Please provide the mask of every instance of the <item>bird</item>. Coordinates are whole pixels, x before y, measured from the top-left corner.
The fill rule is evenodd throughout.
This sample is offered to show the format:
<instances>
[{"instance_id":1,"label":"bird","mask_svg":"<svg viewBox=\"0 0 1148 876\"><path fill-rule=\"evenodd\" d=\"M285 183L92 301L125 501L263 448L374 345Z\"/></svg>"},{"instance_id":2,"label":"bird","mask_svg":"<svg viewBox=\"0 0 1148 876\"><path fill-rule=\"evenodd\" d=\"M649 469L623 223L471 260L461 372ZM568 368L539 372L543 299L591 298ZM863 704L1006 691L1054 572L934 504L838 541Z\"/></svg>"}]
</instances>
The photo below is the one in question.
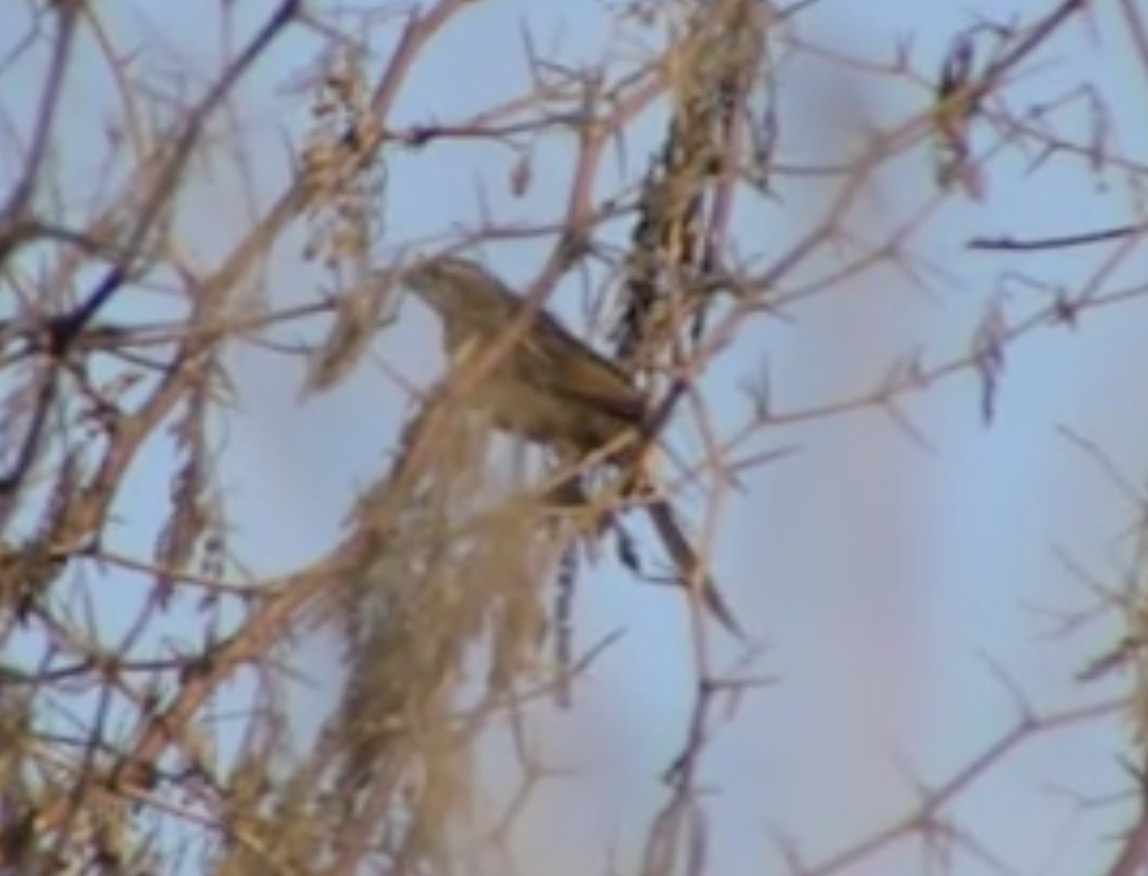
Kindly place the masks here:
<instances>
[{"instance_id":1,"label":"bird","mask_svg":"<svg viewBox=\"0 0 1148 876\"><path fill-rule=\"evenodd\" d=\"M635 389L625 371L576 337L548 311L539 309L533 313L510 350L498 358L471 400L474 406L486 408L497 428L554 448L564 456L585 455L619 442L626 433L642 431L648 413L645 397ZM442 322L446 349L458 367L482 347L494 344L519 317L525 303L499 279L473 260L447 256L427 264L406 277L406 285L436 311Z\"/></svg>"},{"instance_id":2,"label":"bird","mask_svg":"<svg viewBox=\"0 0 1148 876\"><path fill-rule=\"evenodd\" d=\"M640 487L643 476L638 471L644 449L654 437L650 434L651 408L648 399L623 368L581 340L550 312L540 307L523 318L526 302L496 275L471 258L449 255L423 260L404 273L402 283L435 312L441 321L445 348L456 368L464 368L476 353L499 342L505 332L519 320L525 320L514 340L466 394L467 404L483 411L497 430L554 450L562 460L577 464L591 457L625 472L628 492ZM702 604L736 637L745 635L679 524L669 501L654 495L640 503L687 587L697 587ZM573 494L582 497L580 482Z\"/></svg>"}]
</instances>

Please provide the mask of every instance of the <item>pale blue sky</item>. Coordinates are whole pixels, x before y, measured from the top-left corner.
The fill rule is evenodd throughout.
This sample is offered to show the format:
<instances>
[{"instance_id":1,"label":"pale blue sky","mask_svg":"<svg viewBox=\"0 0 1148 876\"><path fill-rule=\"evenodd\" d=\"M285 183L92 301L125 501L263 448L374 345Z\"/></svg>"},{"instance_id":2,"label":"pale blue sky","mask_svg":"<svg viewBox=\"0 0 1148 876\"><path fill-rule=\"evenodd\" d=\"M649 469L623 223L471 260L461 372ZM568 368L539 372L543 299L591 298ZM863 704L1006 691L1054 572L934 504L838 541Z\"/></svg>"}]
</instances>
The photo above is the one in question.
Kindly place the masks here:
<instances>
[{"instance_id":1,"label":"pale blue sky","mask_svg":"<svg viewBox=\"0 0 1148 876\"><path fill-rule=\"evenodd\" d=\"M722 518L717 574L752 630L771 646L753 670L779 675L780 684L755 694L707 756L715 874L784 873L765 829L777 829L814 861L867 835L913 806L915 781L937 783L962 766L1015 720L1015 709L991 665L1001 666L1041 710L1094 701L1103 692L1071 681L1082 664L1113 640L1113 624L1095 624L1068 638L1049 638L1054 625L1041 611L1080 608L1092 597L1056 563L1052 548L1062 546L1111 586L1118 582L1134 512L1086 456L1055 433L1061 423L1096 441L1138 484L1148 441L1140 302L1085 315L1080 330L1045 329L1009 351L995 425L981 427L977 384L970 374L951 379L910 400L904 409L933 446L925 451L874 411L765 432L756 449L798 443L802 454L753 474ZM748 413L738 385L768 363L779 408L803 408L870 388L893 360L921 344L926 365L964 351L1001 269L1024 271L1070 291L1090 277L1105 250L1091 249L1003 258L968 252L965 241L978 234L1057 235L1131 220L1137 201L1116 176L1054 159L1034 173L1016 151L988 167L985 203L946 203L908 246L932 284L927 295L890 269L875 270L776 319L755 320L708 378L718 426L732 432ZM680 745L691 693L682 601L671 591L637 587L609 568L580 590L582 644L623 623L628 635L590 676L577 714L546 719L546 751L585 775L548 784L539 797L537 829L521 831L528 872L591 873L610 843L631 850L661 793L656 777ZM368 368L345 388L299 407L300 370L282 359L246 354L237 360L245 408L227 427L225 470L244 556L262 571L281 571L321 552L338 530L351 490L377 473L406 408L379 370ZM1065 732L1031 746L955 807L962 826L1019 873L1085 873L1104 861L1126 813L1116 806L1079 812L1064 788L1097 799L1129 787L1118 758L1124 728L1095 726L1090 732ZM461 16L411 78L393 122L451 121L523 89L522 22L559 58L592 62L603 49L609 5L589 0L491 2ZM570 144L550 145L535 156L534 188L523 201L508 196L509 156L466 144L393 157L388 173L390 244L399 245L477 218L479 182L499 214L528 220L560 211L569 173ZM889 125L922 108L927 95L886 79L835 75L832 65L797 59L781 68L784 164L847 158L863 118ZM803 39L871 60L887 60L910 33L916 69L932 75L950 33L973 22L977 4L828 0L801 16ZM1148 96L1148 78L1133 62L1114 14L1096 16L1094 33L1073 23L1008 94L1012 111L1061 94L1087 77L1126 120ZM311 62L318 39L301 34L284 40L243 89L261 204L280 188L306 116L281 86ZM146 65L211 74L219 56L220 22L205 4L111 2L120 37L136 28ZM777 199L743 211L739 251L765 263L817 217L829 192L804 179L777 180ZM223 158L196 192L186 227L195 258L212 265L249 218ZM924 155L895 164L847 227L876 243L934 195ZM379 349L388 362L424 382L440 367L433 319L409 305ZM166 487L166 460L157 457L135 473L120 548L147 552ZM311 299L321 278L284 246L270 269L268 288L276 305ZM510 281L531 279L545 250L518 245L487 250L488 262ZM630 179L641 172L661 130L661 116L651 115L628 142ZM904 846L850 873L922 873L921 856ZM96 124L109 92L95 77L69 125ZM1123 154L1145 154L1148 131L1126 122L1114 132ZM1018 286L1004 306L1010 317L1030 313L1043 298ZM236 45L272 4L239 4ZM580 295L573 283L559 290L556 306L579 325ZM0 98L11 113L35 95L4 80ZM994 16L1034 15L1051 4L993 4ZM1124 263L1108 287L1136 284L1143 258ZM97 142L68 154L82 169L103 154ZM972 875L990 870L961 853L953 872ZM147 298L132 295L119 313L152 313ZM306 657L320 679L333 657L315 651ZM830 263L818 258L800 278L818 277Z\"/></svg>"}]
</instances>

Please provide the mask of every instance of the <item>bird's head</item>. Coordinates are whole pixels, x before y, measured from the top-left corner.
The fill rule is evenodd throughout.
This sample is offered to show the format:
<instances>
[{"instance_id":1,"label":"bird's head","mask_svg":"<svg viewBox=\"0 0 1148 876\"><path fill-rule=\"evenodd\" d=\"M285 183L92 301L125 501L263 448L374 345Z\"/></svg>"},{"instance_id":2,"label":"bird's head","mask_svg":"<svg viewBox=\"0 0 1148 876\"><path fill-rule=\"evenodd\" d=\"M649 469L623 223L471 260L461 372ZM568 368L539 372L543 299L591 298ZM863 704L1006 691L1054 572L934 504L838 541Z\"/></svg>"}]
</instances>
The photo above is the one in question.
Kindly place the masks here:
<instances>
[{"instance_id":1,"label":"bird's head","mask_svg":"<svg viewBox=\"0 0 1148 876\"><path fill-rule=\"evenodd\" d=\"M404 284L441 313L456 309L484 296L489 298L492 293L501 296L503 289L501 281L475 261L457 256L443 256L418 263L414 268L405 274Z\"/></svg>"}]
</instances>

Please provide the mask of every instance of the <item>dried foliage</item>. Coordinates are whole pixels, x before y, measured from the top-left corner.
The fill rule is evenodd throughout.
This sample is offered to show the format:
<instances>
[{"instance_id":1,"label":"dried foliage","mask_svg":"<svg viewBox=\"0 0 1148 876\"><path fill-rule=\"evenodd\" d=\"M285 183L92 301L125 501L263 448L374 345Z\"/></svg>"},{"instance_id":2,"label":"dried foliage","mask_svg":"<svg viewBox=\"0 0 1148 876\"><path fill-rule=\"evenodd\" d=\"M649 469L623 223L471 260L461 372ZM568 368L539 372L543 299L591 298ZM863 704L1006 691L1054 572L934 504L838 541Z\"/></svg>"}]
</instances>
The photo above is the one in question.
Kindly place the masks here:
<instances>
[{"instance_id":1,"label":"dried foliage","mask_svg":"<svg viewBox=\"0 0 1148 876\"><path fill-rule=\"evenodd\" d=\"M686 355L675 340L683 327L692 325L695 342L701 333L712 294L722 285L729 268L721 261L727 248L733 189L741 178L761 178L768 171L753 162L769 156L752 156L748 132L757 120L750 112L750 99L764 71L762 64L769 16L767 5L753 0L723 0L711 3L683 4L672 11L686 20L670 23L673 47L664 60L671 117L661 154L651 167L643 185L627 263L626 288L616 333L618 357L646 370L658 366L665 351L673 351L672 363L680 365Z\"/></svg>"},{"instance_id":2,"label":"dried foliage","mask_svg":"<svg viewBox=\"0 0 1148 876\"><path fill-rule=\"evenodd\" d=\"M704 767L713 737L763 685L758 654L747 641L712 636L711 617L748 638L766 627L725 606L712 573L720 507L749 473L782 456L773 430L877 410L916 436L902 405L956 375L978 385L986 428L1008 408L1006 364L1021 337L1080 323L1094 310L1144 295L1106 282L1144 235L1143 221L1051 239L981 238L970 249L1005 254L1115 244L1087 284L1059 289L1019 316L1002 281L952 358L902 357L871 386L831 402L781 409L762 380L736 430L714 425L713 403L744 404L710 379L719 355L741 341L756 357L763 325L858 282L874 264L919 277L908 243L940 205L968 194L991 198L990 173L1005 158L1115 166L1142 188L1145 168L1110 149L1100 109L1083 139L1062 128L1053 95L1039 114L1015 110L1009 90L1071 30L1086 30L1097 3L1069 0L1006 26L978 26L953 35L938 77L906 47L887 65L820 52L800 25L816 1L783 8L758 0L684 0L607 9L613 27L595 62L564 66L525 37L523 92L453 118L417 106L416 72L449 33L472 28L475 54L490 0L444 0L366 13L282 0L211 71L179 69L176 86L160 74L179 57L129 35L99 3L25 3L19 36L0 59L0 94L35 81L32 113L5 108L0 230L0 873L423 874L517 872L513 836L551 772L530 743L532 723L555 703L578 713L583 679L616 637L587 638L578 606L599 596L585 581L612 545L628 580L670 583L658 596L689 605L688 721L642 841L608 865L609 849L588 849L579 869L652 875L722 873ZM408 395L377 469L318 558L276 566L244 540L230 439L254 398L243 365L257 352L291 375L299 407L309 411L381 372ZM1060 729L1132 714L1136 810L1105 873L1140 873L1148 856L1144 574L1101 607L1120 612L1127 635L1081 674L1093 682L1128 664L1135 669L1119 699L1047 712L1020 702L1018 723L924 796L907 815L830 856L778 837L778 858L796 875L850 872L905 844L940 868L966 859L1009 872L955 821L951 808L1017 750ZM782 68L804 56L916 90L913 110L872 129L841 163L788 162L780 145L794 120ZM479 185L506 185L509 197L419 205L449 239L420 240L392 218L410 158L469 150L496 168ZM267 88L272 58L313 49L312 75L287 100L307 121L279 154L243 126L244 93ZM927 204L902 228L858 231L856 216L887 170L931 153L936 174L923 173ZM413 390L391 326L406 291L432 306L448 364L429 389ZM611 356L561 312L576 277L610 317ZM90 68L115 107L77 146L83 73ZM818 180L817 209L791 206L776 236L751 224L809 179ZM509 244L537 247L528 281L473 260ZM1119 4L1141 73L1148 77L1148 22L1132 0ZM562 213L526 222L515 210L560 177ZM492 739L513 750L496 805L483 775ZM310 740L294 726L292 704L317 689L327 697ZM304 657L337 651L343 677L317 684ZM341 453L344 425L323 412L324 452ZM652 151L635 134L654 109L664 111ZM700 437L702 453L680 459L675 429ZM220 5L221 22L255 14L240 0ZM636 179L609 162L642 149ZM538 170L557 153L568 176ZM268 509L277 495L268 483L256 489ZM267 198L271 169L288 180ZM716 668L734 647L736 673ZM481 200L479 223L460 207ZM647 529L625 529L635 510Z\"/></svg>"}]
</instances>

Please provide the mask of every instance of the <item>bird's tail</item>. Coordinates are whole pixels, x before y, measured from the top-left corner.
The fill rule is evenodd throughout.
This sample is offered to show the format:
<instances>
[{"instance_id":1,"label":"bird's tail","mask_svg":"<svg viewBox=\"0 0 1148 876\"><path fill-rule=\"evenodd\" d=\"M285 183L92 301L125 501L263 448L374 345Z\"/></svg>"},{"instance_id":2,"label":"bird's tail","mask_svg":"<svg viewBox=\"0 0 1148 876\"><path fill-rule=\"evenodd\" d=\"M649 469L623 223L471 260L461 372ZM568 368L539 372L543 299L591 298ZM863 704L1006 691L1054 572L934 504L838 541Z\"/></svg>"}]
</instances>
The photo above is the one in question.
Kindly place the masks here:
<instances>
[{"instance_id":1,"label":"bird's tail","mask_svg":"<svg viewBox=\"0 0 1148 876\"><path fill-rule=\"evenodd\" d=\"M654 495L636 503L644 508L657 536L677 568L682 585L735 637L745 639L746 635L682 528L668 499ZM552 503L567 506L589 505L590 501L585 491L581 475L577 473L559 482L547 496ZM629 465L619 491L621 496L634 497L653 492L650 487L648 458ZM599 508L590 528L597 537L611 529L619 527L616 511L609 508Z\"/></svg>"},{"instance_id":2,"label":"bird's tail","mask_svg":"<svg viewBox=\"0 0 1148 876\"><path fill-rule=\"evenodd\" d=\"M647 515L657 534L676 565L684 585L703 606L730 632L737 637L744 639L745 634L718 589L712 577L704 567L700 558L683 531L669 502L659 498L644 505Z\"/></svg>"}]
</instances>

